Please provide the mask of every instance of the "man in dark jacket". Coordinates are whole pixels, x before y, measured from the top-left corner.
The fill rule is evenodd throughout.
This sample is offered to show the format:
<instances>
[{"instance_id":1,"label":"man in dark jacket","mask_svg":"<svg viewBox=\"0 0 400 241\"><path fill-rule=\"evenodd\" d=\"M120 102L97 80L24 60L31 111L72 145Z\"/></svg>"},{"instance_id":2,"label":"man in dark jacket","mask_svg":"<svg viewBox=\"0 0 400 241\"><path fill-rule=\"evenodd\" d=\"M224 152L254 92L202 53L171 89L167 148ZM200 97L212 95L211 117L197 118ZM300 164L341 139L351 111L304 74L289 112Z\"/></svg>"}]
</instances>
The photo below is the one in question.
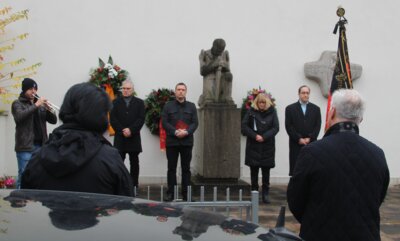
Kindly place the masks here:
<instances>
[{"instance_id":1,"label":"man in dark jacket","mask_svg":"<svg viewBox=\"0 0 400 241\"><path fill-rule=\"evenodd\" d=\"M25 189L38 189L88 192L129 196L133 196L133 184L128 172L117 150L102 136L108 125L108 112L111 107L110 99L103 90L89 83L83 83L72 86L66 94L59 115L64 124L55 129L50 136L49 140L38 152L34 153L22 176L21 187Z\"/></svg>"},{"instance_id":2,"label":"man in dark jacket","mask_svg":"<svg viewBox=\"0 0 400 241\"><path fill-rule=\"evenodd\" d=\"M20 188L21 175L31 157L33 152L43 145L48 138L46 125L46 121L52 124L57 124L57 117L53 110L49 106L46 99L42 97L38 97L36 93L38 88L37 84L33 79L25 78L22 82L22 91L18 99L12 103L12 113L16 124L15 141L15 149L18 162L18 173L17 188Z\"/></svg>"},{"instance_id":3,"label":"man in dark jacket","mask_svg":"<svg viewBox=\"0 0 400 241\"><path fill-rule=\"evenodd\" d=\"M285 114L285 124L286 130L289 136L289 176L292 176L294 168L296 164L296 160L299 154L301 148L316 140L320 131L321 125L321 117L320 108L316 105L310 102L309 101L310 89L307 85L303 85L298 89L299 101L296 102L286 107Z\"/></svg>"},{"instance_id":4,"label":"man in dark jacket","mask_svg":"<svg viewBox=\"0 0 400 241\"><path fill-rule=\"evenodd\" d=\"M110 115L110 119L111 125L115 131L114 143L114 147L117 148L123 160L125 160L126 154L129 153L130 167L130 173L134 185L137 189L139 181L139 153L142 152L140 131L144 123L145 115L145 109L143 100L133 96L134 89L133 88L133 84L131 80L127 80L122 83L122 96L114 100L113 104L113 108Z\"/></svg>"},{"instance_id":5,"label":"man in dark jacket","mask_svg":"<svg viewBox=\"0 0 400 241\"><path fill-rule=\"evenodd\" d=\"M287 196L289 207L296 219L301 223L300 236L307 241L376 241L380 240L380 218L379 209L385 197L389 182L389 172L383 151L377 146L359 135L358 126L363 117L364 103L358 91L342 89L334 92L332 99L332 107L328 113L327 123L329 128L322 140L310 144L302 148L292 177L288 186Z\"/></svg>"},{"instance_id":6,"label":"man in dark jacket","mask_svg":"<svg viewBox=\"0 0 400 241\"><path fill-rule=\"evenodd\" d=\"M186 101L187 86L183 83L178 83L175 88L175 94L176 100L168 102L164 107L162 113L162 125L166 132L166 153L168 161L168 167L167 178L168 186L167 195L164 201L173 201L174 186L177 185L176 174L177 165L179 154L181 158L182 178L182 195L184 200L187 200L187 186L190 185L191 175L190 168L190 164L192 156L193 140L193 135L198 125L197 111L196 107L192 102Z\"/></svg>"}]
</instances>

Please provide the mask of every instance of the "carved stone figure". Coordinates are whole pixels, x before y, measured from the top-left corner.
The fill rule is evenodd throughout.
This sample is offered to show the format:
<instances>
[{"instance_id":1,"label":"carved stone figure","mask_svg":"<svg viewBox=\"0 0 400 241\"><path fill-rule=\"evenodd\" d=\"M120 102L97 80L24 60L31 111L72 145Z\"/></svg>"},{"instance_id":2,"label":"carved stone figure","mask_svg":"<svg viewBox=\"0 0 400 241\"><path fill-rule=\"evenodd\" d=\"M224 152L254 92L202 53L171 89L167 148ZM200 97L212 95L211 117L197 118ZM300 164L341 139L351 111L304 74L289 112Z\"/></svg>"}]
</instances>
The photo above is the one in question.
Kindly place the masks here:
<instances>
[{"instance_id":1,"label":"carved stone figure","mask_svg":"<svg viewBox=\"0 0 400 241\"><path fill-rule=\"evenodd\" d=\"M215 39L212 48L208 50L202 50L199 56L200 64L200 72L203 77L203 92L199 99L198 103L200 107L204 106L208 103L225 103L234 104L231 96L232 88L232 81L233 77L230 71L229 53L225 50L226 42L222 39Z\"/></svg>"},{"instance_id":2,"label":"carved stone figure","mask_svg":"<svg viewBox=\"0 0 400 241\"><path fill-rule=\"evenodd\" d=\"M304 71L306 78L313 80L318 82L319 86L324 97L328 97L329 90L331 85L333 75L336 61L336 51L323 51L319 60L313 62L305 63L304 67ZM361 77L362 71L362 66L358 64L351 63L350 65L352 80L353 81Z\"/></svg>"}]
</instances>

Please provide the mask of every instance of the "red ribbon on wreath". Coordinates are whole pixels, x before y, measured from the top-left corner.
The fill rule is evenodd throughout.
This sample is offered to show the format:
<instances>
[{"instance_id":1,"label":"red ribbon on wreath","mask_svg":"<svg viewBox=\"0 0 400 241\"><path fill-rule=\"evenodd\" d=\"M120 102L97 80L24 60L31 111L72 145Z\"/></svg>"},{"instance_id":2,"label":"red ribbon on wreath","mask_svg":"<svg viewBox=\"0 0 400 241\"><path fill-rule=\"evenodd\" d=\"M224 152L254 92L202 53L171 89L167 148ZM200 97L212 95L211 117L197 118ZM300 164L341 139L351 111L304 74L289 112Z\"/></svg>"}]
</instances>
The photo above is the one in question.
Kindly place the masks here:
<instances>
[{"instance_id":1,"label":"red ribbon on wreath","mask_svg":"<svg viewBox=\"0 0 400 241\"><path fill-rule=\"evenodd\" d=\"M163 129L162 120L160 117L159 125L159 129L160 143L160 149L161 151L165 151L166 149L166 132L164 128Z\"/></svg>"}]
</instances>

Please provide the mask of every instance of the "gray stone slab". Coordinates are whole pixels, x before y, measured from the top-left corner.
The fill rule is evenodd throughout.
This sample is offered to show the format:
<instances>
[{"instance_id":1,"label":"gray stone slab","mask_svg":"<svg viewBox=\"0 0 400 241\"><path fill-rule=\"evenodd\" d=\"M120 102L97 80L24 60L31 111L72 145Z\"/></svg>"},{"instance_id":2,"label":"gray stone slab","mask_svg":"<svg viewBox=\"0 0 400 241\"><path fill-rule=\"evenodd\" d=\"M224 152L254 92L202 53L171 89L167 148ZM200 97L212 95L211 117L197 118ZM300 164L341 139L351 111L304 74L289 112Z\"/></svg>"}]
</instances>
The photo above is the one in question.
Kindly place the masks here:
<instances>
[{"instance_id":1,"label":"gray stone slab","mask_svg":"<svg viewBox=\"0 0 400 241\"><path fill-rule=\"evenodd\" d=\"M204 178L215 179L224 179L232 181L239 179L240 175L240 111L234 104L214 103L207 103L204 107L198 110L199 122L199 127L196 133L195 145L196 145L193 163L194 173Z\"/></svg>"}]
</instances>

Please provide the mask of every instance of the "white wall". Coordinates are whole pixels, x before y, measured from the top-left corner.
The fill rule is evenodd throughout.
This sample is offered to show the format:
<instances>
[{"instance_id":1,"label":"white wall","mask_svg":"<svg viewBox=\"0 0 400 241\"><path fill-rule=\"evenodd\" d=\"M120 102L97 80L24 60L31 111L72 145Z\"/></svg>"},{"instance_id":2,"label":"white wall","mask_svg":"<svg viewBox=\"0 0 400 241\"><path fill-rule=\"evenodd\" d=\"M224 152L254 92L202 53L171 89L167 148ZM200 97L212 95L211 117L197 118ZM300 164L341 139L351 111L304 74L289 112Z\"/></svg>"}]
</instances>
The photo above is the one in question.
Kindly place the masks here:
<instances>
[{"instance_id":1,"label":"white wall","mask_svg":"<svg viewBox=\"0 0 400 241\"><path fill-rule=\"evenodd\" d=\"M234 76L233 87L233 97L238 107L247 90L260 86L271 92L276 99L281 128L277 136L276 168L272 170L273 181L279 181L288 174L288 138L284 128L284 107L297 100L297 87L303 84L311 85L311 101L319 105L324 119L326 102L316 83L305 79L303 69L304 63L317 60L323 50L336 50L338 36L331 33L338 18L335 13L337 6L343 4L348 22L347 31L350 61L364 66L362 77L354 82L354 87L364 95L368 104L360 134L381 146L385 152L392 178L400 178L400 166L396 150L398 146L397 137L400 133L398 122L400 115L395 106L395 97L398 92L397 60L400 47L400 19L397 14L400 4L397 0L378 1L358 0L342 2L338 1L256 0L251 1L213 0L194 1L190 0L117 0L111 1L89 0L85 1L77 0L60 1L44 0L2 0L0 7L10 5L16 10L29 9L29 20L12 24L8 30L17 33L30 32L29 38L16 46L16 50L10 53L8 57L25 57L30 63L43 62L35 78L39 84L39 94L60 105L66 90L73 84L87 80L90 68L97 67L97 57L106 59L110 53L117 64L129 71L134 82L138 96L143 99L153 89L161 87L173 88L176 82L183 81L188 84L188 99L196 103L202 90L202 79L199 73L198 55L201 49L209 49L214 38L225 38L231 58L231 69ZM152 177L162 178L166 177L166 159L164 153L158 152L158 140L145 126L142 130L143 152L141 156L141 176L145 181ZM4 166L4 173L16 174L16 158L13 150L15 125L11 117L0 117L8 128L0 130L6 144L0 147L0 151L5 154L5 160L0 160L0 168ZM248 168L243 165L243 177L249 177ZM244 155L242 139L242 161Z\"/></svg>"}]
</instances>

